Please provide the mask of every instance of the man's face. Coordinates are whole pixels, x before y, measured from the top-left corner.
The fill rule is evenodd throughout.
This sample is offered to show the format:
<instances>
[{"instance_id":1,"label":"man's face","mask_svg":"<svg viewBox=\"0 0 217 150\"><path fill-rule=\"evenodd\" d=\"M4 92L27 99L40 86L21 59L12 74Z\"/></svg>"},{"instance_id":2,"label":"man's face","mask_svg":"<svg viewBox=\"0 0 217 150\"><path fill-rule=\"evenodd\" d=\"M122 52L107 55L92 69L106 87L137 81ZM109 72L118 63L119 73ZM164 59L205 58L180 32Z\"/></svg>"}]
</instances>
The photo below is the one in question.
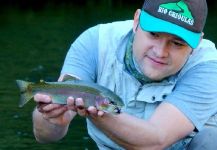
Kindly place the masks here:
<instances>
[{"instance_id":1,"label":"man's face","mask_svg":"<svg viewBox=\"0 0 217 150\"><path fill-rule=\"evenodd\" d=\"M179 38L170 34L149 32L144 31L138 26L135 30L135 35L133 43L133 52L135 59L139 66L142 72L148 77L153 80L160 80L176 73L181 69L187 60L192 50L186 43Z\"/></svg>"}]
</instances>

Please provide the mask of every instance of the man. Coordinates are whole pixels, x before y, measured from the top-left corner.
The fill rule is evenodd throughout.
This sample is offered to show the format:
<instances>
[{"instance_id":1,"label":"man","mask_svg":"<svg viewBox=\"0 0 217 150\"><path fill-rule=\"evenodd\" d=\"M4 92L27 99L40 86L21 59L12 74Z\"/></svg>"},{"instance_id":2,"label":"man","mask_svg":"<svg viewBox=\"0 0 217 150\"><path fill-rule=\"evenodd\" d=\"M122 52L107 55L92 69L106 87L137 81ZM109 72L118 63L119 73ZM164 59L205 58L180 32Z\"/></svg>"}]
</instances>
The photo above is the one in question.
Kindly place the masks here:
<instances>
[{"instance_id":1,"label":"man","mask_svg":"<svg viewBox=\"0 0 217 150\"><path fill-rule=\"evenodd\" d=\"M122 98L124 106L119 115L113 115L99 111L93 106L86 109L77 106L83 106L83 100L80 98L75 99L72 97L67 98L67 105L52 104L52 99L47 95L37 93L34 98L37 103L46 103L37 107L33 113L33 126L36 139L40 142L49 142L59 140L67 133L68 127L71 121L77 114L87 117L87 124L88 132L100 149L145 149L149 150L172 149L215 149L217 146L214 144L217 136L216 127L215 115L217 111L217 75L217 54L216 49L213 43L207 40L202 39L203 35L203 30L207 15L207 6L205 0L145 0L143 8L136 11L133 21L125 21L99 25L91 28L84 32L72 45L66 57L59 81L62 81L65 75L70 75L88 81L95 82L112 90ZM191 138L196 134L195 138Z\"/></svg>"}]
</instances>

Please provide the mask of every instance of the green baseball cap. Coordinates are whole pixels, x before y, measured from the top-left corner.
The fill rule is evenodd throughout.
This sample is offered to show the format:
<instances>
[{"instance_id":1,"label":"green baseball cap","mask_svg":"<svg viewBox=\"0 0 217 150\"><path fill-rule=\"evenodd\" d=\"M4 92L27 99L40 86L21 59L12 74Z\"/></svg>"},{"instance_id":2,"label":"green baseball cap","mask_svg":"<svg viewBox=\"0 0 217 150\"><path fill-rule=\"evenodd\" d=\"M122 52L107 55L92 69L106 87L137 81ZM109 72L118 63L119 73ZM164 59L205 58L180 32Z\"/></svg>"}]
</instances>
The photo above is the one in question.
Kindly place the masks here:
<instances>
[{"instance_id":1,"label":"green baseball cap","mask_svg":"<svg viewBox=\"0 0 217 150\"><path fill-rule=\"evenodd\" d=\"M197 47L200 41L201 35L206 22L207 14L208 12L206 0L145 0L143 6L140 16L140 24L141 28L145 31L152 32L163 32L175 35L183 39L190 47L195 48Z\"/></svg>"}]
</instances>

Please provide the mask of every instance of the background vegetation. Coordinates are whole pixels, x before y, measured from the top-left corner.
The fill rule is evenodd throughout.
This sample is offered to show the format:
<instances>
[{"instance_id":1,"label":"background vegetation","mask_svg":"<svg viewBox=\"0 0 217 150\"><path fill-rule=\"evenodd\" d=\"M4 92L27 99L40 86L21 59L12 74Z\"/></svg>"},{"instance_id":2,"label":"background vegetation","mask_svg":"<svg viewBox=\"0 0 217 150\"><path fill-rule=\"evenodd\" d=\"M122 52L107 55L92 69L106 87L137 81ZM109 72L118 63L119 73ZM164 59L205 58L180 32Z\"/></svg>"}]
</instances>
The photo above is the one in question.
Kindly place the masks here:
<instances>
[{"instance_id":1,"label":"background vegetation","mask_svg":"<svg viewBox=\"0 0 217 150\"><path fill-rule=\"evenodd\" d=\"M69 132L65 138L58 142L49 144L40 144L36 142L32 133L32 125L31 114L35 105L32 101L23 108L18 108L19 92L15 83L16 79L35 81L42 79L49 81L55 81L58 77L67 51L71 44L80 33L86 29L99 23L103 23L120 20L132 19L136 8L141 8L143 1L139 0L78 0L18 0L9 0L5 1L1 0L0 5L0 86L0 150L12 149L21 150L29 149L34 150L55 150L60 149L69 150L80 150L97 149L94 143L88 136L86 129L85 119L78 117L71 124ZM216 43L217 41L216 14L216 2L209 0L210 12L205 30L205 37L210 39Z\"/></svg>"}]
</instances>

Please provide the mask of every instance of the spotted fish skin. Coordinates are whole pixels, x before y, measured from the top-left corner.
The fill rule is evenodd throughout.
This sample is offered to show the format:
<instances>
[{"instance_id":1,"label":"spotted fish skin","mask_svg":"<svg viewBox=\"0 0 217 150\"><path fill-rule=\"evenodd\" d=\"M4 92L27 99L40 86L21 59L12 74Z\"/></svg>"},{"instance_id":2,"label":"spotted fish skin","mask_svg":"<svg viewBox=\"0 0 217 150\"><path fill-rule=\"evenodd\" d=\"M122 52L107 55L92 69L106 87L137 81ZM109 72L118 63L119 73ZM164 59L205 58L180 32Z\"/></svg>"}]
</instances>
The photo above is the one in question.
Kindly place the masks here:
<instances>
[{"instance_id":1,"label":"spotted fish skin","mask_svg":"<svg viewBox=\"0 0 217 150\"><path fill-rule=\"evenodd\" d=\"M114 114L119 113L123 105L123 102L120 97L110 90L102 86L95 83L83 81L81 80L70 80L63 82L50 82L40 81L39 83L35 83L21 80L16 80L16 82L20 90L21 97L20 99L19 106L22 107L29 101L33 98L36 93L40 93L49 95L52 99L52 103L61 104L66 104L66 101L69 96L71 96L75 98L82 98L84 101L84 107L95 106L98 110L102 110L102 111Z\"/></svg>"}]
</instances>

